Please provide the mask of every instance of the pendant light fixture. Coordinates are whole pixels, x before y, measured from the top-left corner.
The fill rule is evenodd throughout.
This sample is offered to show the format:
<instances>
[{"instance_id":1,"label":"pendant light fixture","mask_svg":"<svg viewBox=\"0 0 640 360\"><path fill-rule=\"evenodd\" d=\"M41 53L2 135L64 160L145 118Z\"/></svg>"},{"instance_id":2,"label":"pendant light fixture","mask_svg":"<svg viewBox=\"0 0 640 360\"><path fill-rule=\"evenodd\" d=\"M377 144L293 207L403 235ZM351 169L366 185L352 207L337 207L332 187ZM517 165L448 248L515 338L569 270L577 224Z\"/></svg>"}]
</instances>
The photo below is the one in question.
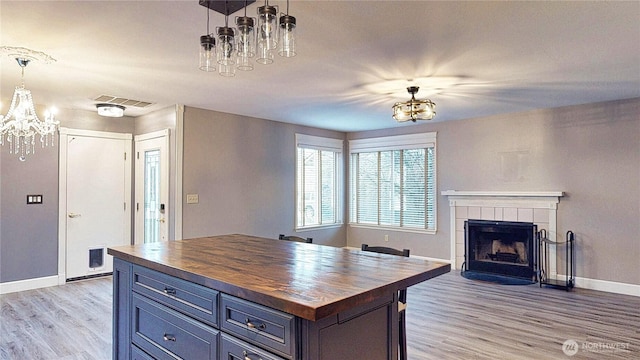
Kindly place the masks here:
<instances>
[{"instance_id":1,"label":"pendant light fixture","mask_svg":"<svg viewBox=\"0 0 640 360\"><path fill-rule=\"evenodd\" d=\"M200 5L207 7L207 34L200 36L200 69L204 71L216 71L216 67L221 76L235 76L235 69L249 71L254 69L253 61L263 64L270 64L274 62L274 54L276 50L281 57L292 57L296 55L296 17L289 15L289 1L287 1L287 13L281 15L278 22L278 7L269 5L269 0L265 0L264 5L257 8L257 18L247 17L247 6L257 0L232 1L199 0ZM225 15L225 26L217 27L215 34L209 33L209 9ZM237 16L235 22L236 28L228 27L228 19L229 15L244 8L244 16Z\"/></svg>"},{"instance_id":2,"label":"pendant light fixture","mask_svg":"<svg viewBox=\"0 0 640 360\"><path fill-rule=\"evenodd\" d=\"M276 21L276 15L278 11L277 6L271 6L268 4L268 0L265 0L265 5L257 8L258 18L257 49L257 57L256 61L261 64L267 65L273 63L274 59L273 50L275 50L277 44Z\"/></svg>"},{"instance_id":3,"label":"pendant light fixture","mask_svg":"<svg viewBox=\"0 0 640 360\"><path fill-rule=\"evenodd\" d=\"M396 121L401 122L410 121L415 122L418 120L431 120L436 115L435 108L435 103L428 99L421 100L415 99L415 95L420 88L416 86L406 88L412 96L410 100L405 102L398 102L393 105L393 117Z\"/></svg>"},{"instance_id":4,"label":"pendant light fixture","mask_svg":"<svg viewBox=\"0 0 640 360\"><path fill-rule=\"evenodd\" d=\"M215 50L216 50L214 37L211 34L209 30L209 23L210 9L207 9L207 34L200 36L200 54L199 69L203 71L210 72L215 72L217 63L216 58Z\"/></svg>"},{"instance_id":5,"label":"pendant light fixture","mask_svg":"<svg viewBox=\"0 0 640 360\"><path fill-rule=\"evenodd\" d=\"M254 26L255 22L254 18L248 17L246 12L247 10L247 4L245 0L244 16L236 17L236 24L238 31L237 56L237 69L245 71L249 71L253 70L253 59L255 56L255 39Z\"/></svg>"},{"instance_id":6,"label":"pendant light fixture","mask_svg":"<svg viewBox=\"0 0 640 360\"><path fill-rule=\"evenodd\" d=\"M9 152L19 155L19 161L26 161L26 156L35 153L35 141L36 135L40 135L40 142L42 147L55 145L55 135L60 121L55 120L54 110L47 110L44 121L40 120L36 113L31 93L24 85L24 71L27 65L33 60L40 60L46 63L55 62L53 58L46 54L24 48L3 46L0 50L15 58L22 70L21 85L16 87L8 112L5 116L0 115L0 145L4 145L6 140L9 145Z\"/></svg>"},{"instance_id":7,"label":"pendant light fixture","mask_svg":"<svg viewBox=\"0 0 640 360\"><path fill-rule=\"evenodd\" d=\"M217 46L216 50L217 54L217 61L219 65L219 74L223 76L235 76L235 56L236 58L235 50L235 29L228 27L228 14L225 15L225 26L217 28ZM225 13L228 11L226 1L225 3Z\"/></svg>"},{"instance_id":8,"label":"pendant light fixture","mask_svg":"<svg viewBox=\"0 0 640 360\"><path fill-rule=\"evenodd\" d=\"M286 14L281 16L279 20L278 48L278 54L283 57L292 57L296 55L295 42L295 38L296 18L290 15L289 14L289 0L287 0L287 5Z\"/></svg>"}]
</instances>

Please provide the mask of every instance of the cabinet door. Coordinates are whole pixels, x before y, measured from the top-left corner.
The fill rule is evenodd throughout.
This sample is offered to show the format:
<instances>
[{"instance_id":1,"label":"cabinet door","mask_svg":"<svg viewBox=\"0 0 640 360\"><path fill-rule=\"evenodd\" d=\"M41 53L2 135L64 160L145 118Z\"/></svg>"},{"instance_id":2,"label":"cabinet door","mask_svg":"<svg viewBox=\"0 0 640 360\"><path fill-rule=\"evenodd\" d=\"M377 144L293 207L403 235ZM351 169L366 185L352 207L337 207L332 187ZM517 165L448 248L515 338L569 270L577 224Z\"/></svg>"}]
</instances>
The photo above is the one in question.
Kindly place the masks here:
<instances>
[{"instance_id":1,"label":"cabinet door","mask_svg":"<svg viewBox=\"0 0 640 360\"><path fill-rule=\"evenodd\" d=\"M114 257L113 286L113 298L112 311L113 309L112 324L113 331L112 338L112 351L114 359L130 359L130 345L131 341L130 330L131 323L130 318L131 284L131 264Z\"/></svg>"},{"instance_id":2,"label":"cabinet door","mask_svg":"<svg viewBox=\"0 0 640 360\"><path fill-rule=\"evenodd\" d=\"M380 298L371 303L354 308L316 322L305 320L301 323L301 333L309 335L304 337L308 342L300 346L303 359L316 359L325 360L348 359L387 360L396 360L398 356L398 333L399 329L397 299L397 294L385 298Z\"/></svg>"}]
</instances>

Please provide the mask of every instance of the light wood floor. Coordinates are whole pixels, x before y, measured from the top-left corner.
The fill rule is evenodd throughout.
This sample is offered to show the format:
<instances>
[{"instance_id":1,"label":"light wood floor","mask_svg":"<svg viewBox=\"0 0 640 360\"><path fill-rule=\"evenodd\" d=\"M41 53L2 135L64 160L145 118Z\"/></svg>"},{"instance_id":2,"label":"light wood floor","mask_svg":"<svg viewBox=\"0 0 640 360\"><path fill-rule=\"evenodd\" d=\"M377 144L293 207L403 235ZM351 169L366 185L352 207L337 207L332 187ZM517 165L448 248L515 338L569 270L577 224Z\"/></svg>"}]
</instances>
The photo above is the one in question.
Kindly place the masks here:
<instances>
[{"instance_id":1,"label":"light wood floor","mask_svg":"<svg viewBox=\"0 0 640 360\"><path fill-rule=\"evenodd\" d=\"M15 293L0 296L1 313L0 326L0 359L22 360L51 359L77 360L84 359L111 359L111 326L112 283L111 276L69 283L65 285Z\"/></svg>"},{"instance_id":2,"label":"light wood floor","mask_svg":"<svg viewBox=\"0 0 640 360\"><path fill-rule=\"evenodd\" d=\"M640 298L578 289L568 293L560 290L530 286L512 286L498 285L463 279L457 272L447 274L410 288L407 308L409 355L410 360L457 359L640 359ZM111 359L111 277L71 283L64 286L28 291L1 296L0 359ZM577 354L569 357L563 353L562 344L571 339L578 343ZM615 351L601 347L613 344L622 349Z\"/></svg>"}]
</instances>

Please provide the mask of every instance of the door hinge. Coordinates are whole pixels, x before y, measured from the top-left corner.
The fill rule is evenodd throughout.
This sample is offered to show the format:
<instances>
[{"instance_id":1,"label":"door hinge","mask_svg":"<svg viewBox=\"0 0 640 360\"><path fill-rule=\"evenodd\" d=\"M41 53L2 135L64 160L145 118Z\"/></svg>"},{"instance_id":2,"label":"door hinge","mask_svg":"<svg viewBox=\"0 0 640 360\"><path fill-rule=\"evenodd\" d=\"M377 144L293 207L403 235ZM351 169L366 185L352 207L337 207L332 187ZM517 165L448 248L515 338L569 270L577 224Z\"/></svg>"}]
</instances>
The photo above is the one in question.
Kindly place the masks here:
<instances>
[{"instance_id":1,"label":"door hinge","mask_svg":"<svg viewBox=\"0 0 640 360\"><path fill-rule=\"evenodd\" d=\"M122 205L124 205L124 209L126 212L126 202Z\"/></svg>"},{"instance_id":2,"label":"door hinge","mask_svg":"<svg viewBox=\"0 0 640 360\"><path fill-rule=\"evenodd\" d=\"M136 211L139 211L139 203L136 203Z\"/></svg>"}]
</instances>

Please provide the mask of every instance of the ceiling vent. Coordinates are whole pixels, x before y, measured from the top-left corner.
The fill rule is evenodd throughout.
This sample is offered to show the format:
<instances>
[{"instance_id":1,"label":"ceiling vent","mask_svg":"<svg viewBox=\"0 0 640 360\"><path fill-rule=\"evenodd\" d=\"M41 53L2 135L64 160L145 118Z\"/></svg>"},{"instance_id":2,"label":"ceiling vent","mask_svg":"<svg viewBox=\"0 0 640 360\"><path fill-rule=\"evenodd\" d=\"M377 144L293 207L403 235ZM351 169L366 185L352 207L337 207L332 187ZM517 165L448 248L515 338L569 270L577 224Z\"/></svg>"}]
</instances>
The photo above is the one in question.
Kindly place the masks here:
<instances>
[{"instance_id":1,"label":"ceiling vent","mask_svg":"<svg viewBox=\"0 0 640 360\"><path fill-rule=\"evenodd\" d=\"M100 95L94 99L94 101L105 104L112 104L124 106L128 107L132 107L145 108L153 105L153 103L144 101L137 100L118 97L107 95Z\"/></svg>"}]
</instances>

